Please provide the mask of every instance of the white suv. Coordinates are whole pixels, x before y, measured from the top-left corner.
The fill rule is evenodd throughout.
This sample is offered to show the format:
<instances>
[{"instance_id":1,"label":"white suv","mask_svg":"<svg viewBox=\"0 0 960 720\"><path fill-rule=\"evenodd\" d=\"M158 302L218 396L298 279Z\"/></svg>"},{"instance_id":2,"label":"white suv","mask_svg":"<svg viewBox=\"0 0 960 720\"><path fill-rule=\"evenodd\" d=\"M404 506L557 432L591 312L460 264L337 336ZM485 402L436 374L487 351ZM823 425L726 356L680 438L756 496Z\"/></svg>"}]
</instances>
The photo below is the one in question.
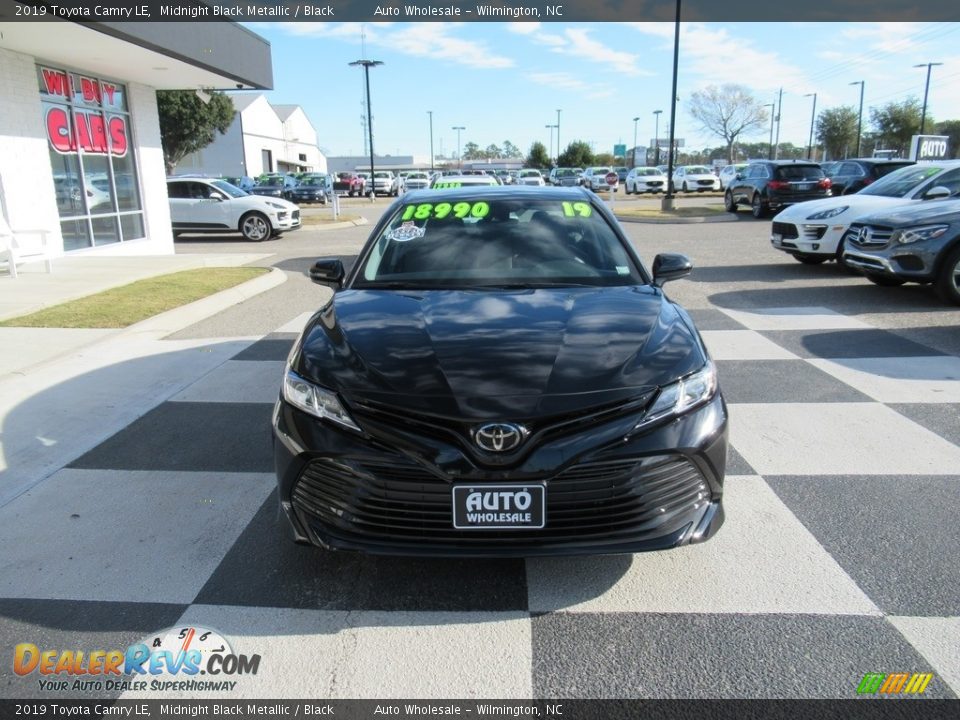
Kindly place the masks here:
<instances>
[{"instance_id":1,"label":"white suv","mask_svg":"<svg viewBox=\"0 0 960 720\"><path fill-rule=\"evenodd\" d=\"M301 223L299 206L282 199L252 195L222 180L212 179L171 177L166 179L173 232L175 237L184 232L216 233L240 232L247 241L262 241L282 232L299 228Z\"/></svg>"}]
</instances>

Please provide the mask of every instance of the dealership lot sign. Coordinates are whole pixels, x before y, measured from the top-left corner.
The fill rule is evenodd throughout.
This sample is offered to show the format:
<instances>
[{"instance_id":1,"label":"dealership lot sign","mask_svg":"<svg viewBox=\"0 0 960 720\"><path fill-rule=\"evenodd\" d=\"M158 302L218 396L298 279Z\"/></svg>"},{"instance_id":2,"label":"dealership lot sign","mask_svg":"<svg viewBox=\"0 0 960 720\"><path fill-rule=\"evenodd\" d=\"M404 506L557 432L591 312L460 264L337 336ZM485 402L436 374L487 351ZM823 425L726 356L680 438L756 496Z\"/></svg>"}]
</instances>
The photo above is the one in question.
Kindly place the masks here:
<instances>
[{"instance_id":1,"label":"dealership lot sign","mask_svg":"<svg viewBox=\"0 0 960 720\"><path fill-rule=\"evenodd\" d=\"M919 161L923 161L942 160L949 159L949 136L915 135L912 139L911 145L910 158Z\"/></svg>"}]
</instances>

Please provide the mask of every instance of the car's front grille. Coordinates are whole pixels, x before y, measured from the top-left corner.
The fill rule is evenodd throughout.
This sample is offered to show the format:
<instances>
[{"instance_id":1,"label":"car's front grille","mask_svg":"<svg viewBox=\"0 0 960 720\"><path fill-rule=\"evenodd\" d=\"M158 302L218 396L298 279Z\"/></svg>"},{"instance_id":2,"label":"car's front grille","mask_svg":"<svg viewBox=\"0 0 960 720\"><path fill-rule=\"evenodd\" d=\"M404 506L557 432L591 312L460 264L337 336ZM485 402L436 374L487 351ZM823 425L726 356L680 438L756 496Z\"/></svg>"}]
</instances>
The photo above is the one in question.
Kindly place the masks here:
<instances>
[{"instance_id":1,"label":"car's front grille","mask_svg":"<svg viewBox=\"0 0 960 720\"><path fill-rule=\"evenodd\" d=\"M714 181L710 180L698 180L697 183L702 186L707 186L711 187L714 185Z\"/></svg>"},{"instance_id":2,"label":"car's front grille","mask_svg":"<svg viewBox=\"0 0 960 720\"><path fill-rule=\"evenodd\" d=\"M772 224L772 233L780 235L783 239L796 239L798 236L797 228L793 223L774 222Z\"/></svg>"},{"instance_id":3,"label":"car's front grille","mask_svg":"<svg viewBox=\"0 0 960 720\"><path fill-rule=\"evenodd\" d=\"M311 519L318 534L361 543L440 544L467 547L496 547L511 544L628 543L657 538L710 500L707 484L699 469L682 455L596 461L572 466L551 477L542 478L546 488L546 527L538 530L454 530L452 512L452 482L409 460L394 455L387 459L351 458L336 460L318 459L308 464L295 485L292 496L294 507ZM474 479L472 487L483 483Z\"/></svg>"},{"instance_id":4,"label":"car's front grille","mask_svg":"<svg viewBox=\"0 0 960 720\"><path fill-rule=\"evenodd\" d=\"M866 248L878 248L886 246L888 244L893 233L893 229L889 227L879 226L869 226L858 223L853 223L845 236L846 241L857 247Z\"/></svg>"}]
</instances>

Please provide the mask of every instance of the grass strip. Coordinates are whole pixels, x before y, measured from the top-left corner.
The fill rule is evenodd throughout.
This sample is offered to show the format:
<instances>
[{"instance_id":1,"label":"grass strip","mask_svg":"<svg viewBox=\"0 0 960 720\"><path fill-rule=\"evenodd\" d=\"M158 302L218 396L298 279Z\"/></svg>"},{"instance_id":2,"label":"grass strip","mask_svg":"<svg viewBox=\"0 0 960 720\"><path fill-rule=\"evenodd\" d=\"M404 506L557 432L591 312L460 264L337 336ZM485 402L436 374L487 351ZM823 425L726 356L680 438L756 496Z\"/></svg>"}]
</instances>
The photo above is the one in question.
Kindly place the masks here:
<instances>
[{"instance_id":1,"label":"grass strip","mask_svg":"<svg viewBox=\"0 0 960 720\"><path fill-rule=\"evenodd\" d=\"M204 267L145 279L25 315L0 322L0 326L9 327L62 328L123 328L166 311L182 306L238 285L268 272L270 268L252 267Z\"/></svg>"}]
</instances>

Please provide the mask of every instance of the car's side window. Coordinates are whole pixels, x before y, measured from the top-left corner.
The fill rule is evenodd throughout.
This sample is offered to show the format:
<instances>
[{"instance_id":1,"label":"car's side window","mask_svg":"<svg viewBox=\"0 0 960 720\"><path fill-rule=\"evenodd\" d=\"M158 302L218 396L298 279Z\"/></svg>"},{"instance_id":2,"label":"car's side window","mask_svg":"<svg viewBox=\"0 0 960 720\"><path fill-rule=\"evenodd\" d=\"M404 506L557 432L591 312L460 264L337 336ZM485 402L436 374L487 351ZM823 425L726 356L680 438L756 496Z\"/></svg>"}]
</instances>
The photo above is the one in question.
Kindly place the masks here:
<instances>
[{"instance_id":1,"label":"car's side window","mask_svg":"<svg viewBox=\"0 0 960 720\"><path fill-rule=\"evenodd\" d=\"M178 182L168 183L168 197L175 199L183 199L188 197L187 190L188 183Z\"/></svg>"},{"instance_id":2,"label":"car's side window","mask_svg":"<svg viewBox=\"0 0 960 720\"><path fill-rule=\"evenodd\" d=\"M934 187L946 187L950 192L952 196L957 195L960 190L960 168L953 170L945 173L939 177L927 183L919 195L921 196Z\"/></svg>"}]
</instances>

